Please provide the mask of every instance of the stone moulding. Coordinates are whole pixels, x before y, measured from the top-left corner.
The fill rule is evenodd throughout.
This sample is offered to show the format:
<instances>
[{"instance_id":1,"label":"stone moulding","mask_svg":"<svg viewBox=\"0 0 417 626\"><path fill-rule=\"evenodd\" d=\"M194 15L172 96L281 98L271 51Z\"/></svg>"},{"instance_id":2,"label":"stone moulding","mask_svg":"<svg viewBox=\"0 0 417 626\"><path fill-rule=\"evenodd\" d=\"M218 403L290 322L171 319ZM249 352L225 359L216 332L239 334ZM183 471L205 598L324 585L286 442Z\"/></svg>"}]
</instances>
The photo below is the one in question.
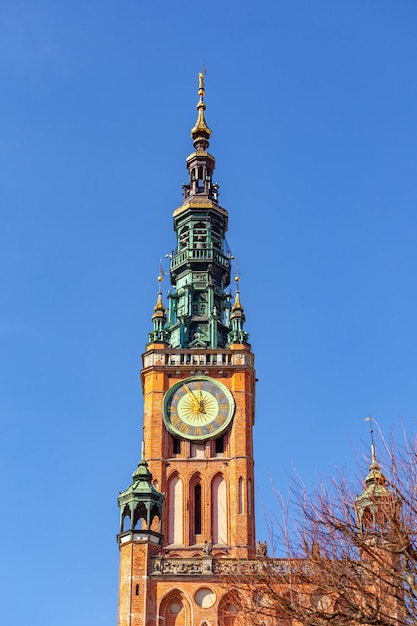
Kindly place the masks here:
<instances>
[{"instance_id":1,"label":"stone moulding","mask_svg":"<svg viewBox=\"0 0 417 626\"><path fill-rule=\"evenodd\" d=\"M151 574L159 576L184 575L184 576L203 575L249 575L259 573L263 573L285 575L301 573L305 575L310 573L310 568L307 560L275 559L268 558L246 559L248 560L205 557L199 558L174 558L154 557L152 560L152 567Z\"/></svg>"}]
</instances>

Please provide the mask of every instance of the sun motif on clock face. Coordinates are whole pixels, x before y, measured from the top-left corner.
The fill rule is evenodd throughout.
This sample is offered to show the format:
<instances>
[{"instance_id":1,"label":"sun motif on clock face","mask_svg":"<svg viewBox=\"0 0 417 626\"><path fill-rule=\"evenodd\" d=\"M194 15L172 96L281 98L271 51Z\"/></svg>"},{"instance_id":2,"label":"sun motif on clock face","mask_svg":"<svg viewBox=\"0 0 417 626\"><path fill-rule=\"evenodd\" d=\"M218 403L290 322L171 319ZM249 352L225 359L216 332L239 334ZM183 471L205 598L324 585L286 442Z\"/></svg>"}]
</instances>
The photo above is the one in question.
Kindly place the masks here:
<instances>
[{"instance_id":1,"label":"sun motif on clock face","mask_svg":"<svg viewBox=\"0 0 417 626\"><path fill-rule=\"evenodd\" d=\"M166 392L163 402L163 413L165 425L170 432L176 436L192 440L203 440L217 436L227 428L233 416L235 407L233 396L224 384L212 378L205 376L196 376L184 380L177 383Z\"/></svg>"}]
</instances>

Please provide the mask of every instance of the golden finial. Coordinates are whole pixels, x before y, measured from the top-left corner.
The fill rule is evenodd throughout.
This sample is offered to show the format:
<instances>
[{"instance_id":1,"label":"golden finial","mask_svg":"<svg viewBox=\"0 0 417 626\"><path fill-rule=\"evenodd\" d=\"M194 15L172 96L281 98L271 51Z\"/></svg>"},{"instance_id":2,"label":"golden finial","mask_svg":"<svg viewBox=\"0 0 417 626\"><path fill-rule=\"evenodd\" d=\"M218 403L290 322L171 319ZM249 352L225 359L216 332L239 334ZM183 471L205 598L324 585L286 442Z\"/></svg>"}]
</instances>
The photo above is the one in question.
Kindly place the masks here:
<instances>
[{"instance_id":1,"label":"golden finial","mask_svg":"<svg viewBox=\"0 0 417 626\"><path fill-rule=\"evenodd\" d=\"M165 312L165 308L163 304L162 297L162 283L164 276L164 271L162 265L162 259L160 262L160 272L157 278L158 284L159 282L158 295L157 302L154 308L155 314L151 317L160 317L164 316Z\"/></svg>"},{"instance_id":2,"label":"golden finial","mask_svg":"<svg viewBox=\"0 0 417 626\"><path fill-rule=\"evenodd\" d=\"M206 107L204 101L205 90L204 79L204 74L207 72L203 66L203 71L199 73L199 87L198 91L199 101L197 105L198 115L197 121L195 126L191 129L191 135L194 140L194 143L201 141L203 142L203 150L208 146L208 140L211 134L211 131L208 127L205 121L204 112Z\"/></svg>"}]
</instances>

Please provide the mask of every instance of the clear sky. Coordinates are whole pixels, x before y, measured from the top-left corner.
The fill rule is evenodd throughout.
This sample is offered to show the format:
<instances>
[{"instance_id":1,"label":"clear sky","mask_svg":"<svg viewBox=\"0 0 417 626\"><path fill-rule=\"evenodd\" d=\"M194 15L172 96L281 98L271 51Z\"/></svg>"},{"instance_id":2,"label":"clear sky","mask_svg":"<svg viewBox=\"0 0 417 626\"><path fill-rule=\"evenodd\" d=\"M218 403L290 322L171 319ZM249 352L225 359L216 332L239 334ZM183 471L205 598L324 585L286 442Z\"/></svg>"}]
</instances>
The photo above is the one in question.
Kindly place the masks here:
<instances>
[{"instance_id":1,"label":"clear sky","mask_svg":"<svg viewBox=\"0 0 417 626\"><path fill-rule=\"evenodd\" d=\"M118 529L117 494L129 484L140 454L142 400L138 374L156 297L159 260L175 246L171 212L181 203L181 185L186 179L185 158L192 148L189 132L196 119L198 71L206 64L206 121L213 131L210 151L216 156L221 203L230 211L228 242L239 263L241 294L259 375L255 440L259 539L266 538L261 503L268 514L275 508L269 477L284 494L295 469L308 482L339 467L354 467L368 437L364 419L370 411L386 433L394 425L413 430L417 413L416 173L417 157L417 3L413 0L239 0L213 0L209 2L153 0L2 0L0 7L0 207L1 456L2 510L0 521L2 548L0 623L10 626L115 626L117 609L118 553L115 537Z\"/></svg>"}]
</instances>

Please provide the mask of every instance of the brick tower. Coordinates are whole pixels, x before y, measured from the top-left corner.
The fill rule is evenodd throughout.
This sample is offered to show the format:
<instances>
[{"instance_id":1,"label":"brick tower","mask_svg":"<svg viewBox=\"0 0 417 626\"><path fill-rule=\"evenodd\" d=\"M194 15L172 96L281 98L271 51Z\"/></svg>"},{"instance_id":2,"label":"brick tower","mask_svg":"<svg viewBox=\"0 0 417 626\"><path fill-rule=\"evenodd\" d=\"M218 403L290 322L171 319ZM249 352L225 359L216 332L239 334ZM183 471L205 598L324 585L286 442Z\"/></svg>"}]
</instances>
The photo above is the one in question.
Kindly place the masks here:
<instances>
[{"instance_id":1,"label":"brick tower","mask_svg":"<svg viewBox=\"0 0 417 626\"><path fill-rule=\"evenodd\" d=\"M144 441L142 457L129 488L119 496L120 528L118 538L120 557L119 626L178 626L227 624L233 616L233 600L219 582L218 574L221 568L238 560L255 558L254 473L252 431L254 420L254 359L244 327L245 317L240 298L238 277L234 297L229 290L232 258L224 238L228 227L228 212L218 203L218 185L212 181L216 159L207 151L211 132L205 121L204 78L200 73L197 121L191 132L194 150L187 158L188 183L183 185L183 202L173 213L177 243L170 257L170 276L172 287L165 308L160 275L159 291L152 319L153 326L144 355L141 376L144 399Z\"/></svg>"}]
</instances>

